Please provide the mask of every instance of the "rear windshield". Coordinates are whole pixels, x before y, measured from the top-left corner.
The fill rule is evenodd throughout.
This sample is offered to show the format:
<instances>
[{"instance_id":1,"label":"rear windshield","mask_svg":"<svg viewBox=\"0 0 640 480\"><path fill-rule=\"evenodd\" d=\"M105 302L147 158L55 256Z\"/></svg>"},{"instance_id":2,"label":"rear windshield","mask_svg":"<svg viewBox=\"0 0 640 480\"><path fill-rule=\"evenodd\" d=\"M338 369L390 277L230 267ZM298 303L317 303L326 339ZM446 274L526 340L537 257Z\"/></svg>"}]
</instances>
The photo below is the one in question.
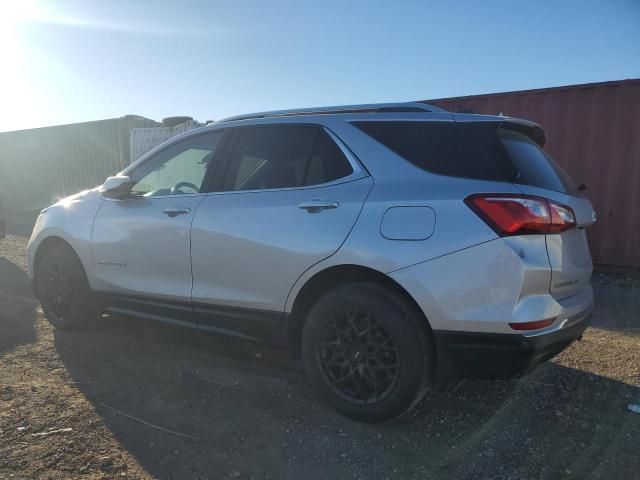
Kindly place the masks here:
<instances>
[{"instance_id":1,"label":"rear windshield","mask_svg":"<svg viewBox=\"0 0 640 480\"><path fill-rule=\"evenodd\" d=\"M572 194L577 190L570 178L558 164L536 143L523 134L503 128L496 122L470 122L371 121L367 122L354 122L355 126L417 167L435 174L466 178L517 183Z\"/></svg>"}]
</instances>

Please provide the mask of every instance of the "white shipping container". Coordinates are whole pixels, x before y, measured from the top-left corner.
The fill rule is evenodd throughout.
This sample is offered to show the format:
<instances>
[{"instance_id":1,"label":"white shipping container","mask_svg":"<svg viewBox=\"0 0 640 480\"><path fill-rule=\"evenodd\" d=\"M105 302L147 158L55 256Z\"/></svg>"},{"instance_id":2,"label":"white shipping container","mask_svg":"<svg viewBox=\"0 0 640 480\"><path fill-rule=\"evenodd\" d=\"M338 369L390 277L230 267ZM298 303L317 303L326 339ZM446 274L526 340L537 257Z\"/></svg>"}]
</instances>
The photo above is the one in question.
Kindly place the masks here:
<instances>
[{"instance_id":1,"label":"white shipping container","mask_svg":"<svg viewBox=\"0 0 640 480\"><path fill-rule=\"evenodd\" d=\"M199 122L191 120L172 127L135 128L132 128L130 136L130 162L137 160L140 156L167 140L177 135L187 131L201 126Z\"/></svg>"}]
</instances>

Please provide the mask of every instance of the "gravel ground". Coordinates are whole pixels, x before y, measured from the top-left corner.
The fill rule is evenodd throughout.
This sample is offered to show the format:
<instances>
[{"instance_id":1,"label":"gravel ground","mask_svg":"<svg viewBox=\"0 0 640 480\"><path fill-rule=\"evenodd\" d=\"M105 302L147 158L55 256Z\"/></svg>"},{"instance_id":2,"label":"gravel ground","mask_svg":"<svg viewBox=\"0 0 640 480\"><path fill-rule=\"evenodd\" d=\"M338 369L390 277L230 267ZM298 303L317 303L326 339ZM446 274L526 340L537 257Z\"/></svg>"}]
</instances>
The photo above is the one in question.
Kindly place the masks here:
<instances>
[{"instance_id":1,"label":"gravel ground","mask_svg":"<svg viewBox=\"0 0 640 480\"><path fill-rule=\"evenodd\" d=\"M93 333L65 333L52 331L30 291L25 271L25 238L11 236L0 243L0 478L93 479L338 478L368 479L399 478L493 478L497 479L614 478L638 478L640 467L640 414L630 412L626 405L640 402L640 281L596 274L593 281L597 300L592 328L587 329L583 340L523 379L508 381L467 381L451 385L447 392L431 392L411 415L380 425L360 424L341 417L317 401L305 380L299 364L281 352L217 336L134 321L111 319Z\"/></svg>"}]
</instances>

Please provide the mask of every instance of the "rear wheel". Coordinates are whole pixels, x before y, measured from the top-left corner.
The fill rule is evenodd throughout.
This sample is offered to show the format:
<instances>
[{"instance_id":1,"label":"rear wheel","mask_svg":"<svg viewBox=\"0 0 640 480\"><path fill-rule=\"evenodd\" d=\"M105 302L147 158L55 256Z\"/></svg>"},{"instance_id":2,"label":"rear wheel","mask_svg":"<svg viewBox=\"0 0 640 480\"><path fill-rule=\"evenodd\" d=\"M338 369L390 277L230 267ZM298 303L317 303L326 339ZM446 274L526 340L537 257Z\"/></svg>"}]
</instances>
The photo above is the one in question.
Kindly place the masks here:
<instances>
[{"instance_id":1,"label":"rear wheel","mask_svg":"<svg viewBox=\"0 0 640 480\"><path fill-rule=\"evenodd\" d=\"M322 296L310 310L303 332L303 358L309 379L322 396L339 412L354 419L373 422L386 420L398 416L412 408L422 397L430 380L433 361L433 351L430 334L424 318L405 297L392 290L371 283L357 283L339 287Z\"/></svg>"},{"instance_id":2,"label":"rear wheel","mask_svg":"<svg viewBox=\"0 0 640 480\"><path fill-rule=\"evenodd\" d=\"M69 247L63 244L58 244L46 251L37 268L35 281L37 294L46 317L53 326L62 330L68 330L91 326L95 323L97 316L94 306L93 299L83 267L75 252Z\"/></svg>"}]
</instances>

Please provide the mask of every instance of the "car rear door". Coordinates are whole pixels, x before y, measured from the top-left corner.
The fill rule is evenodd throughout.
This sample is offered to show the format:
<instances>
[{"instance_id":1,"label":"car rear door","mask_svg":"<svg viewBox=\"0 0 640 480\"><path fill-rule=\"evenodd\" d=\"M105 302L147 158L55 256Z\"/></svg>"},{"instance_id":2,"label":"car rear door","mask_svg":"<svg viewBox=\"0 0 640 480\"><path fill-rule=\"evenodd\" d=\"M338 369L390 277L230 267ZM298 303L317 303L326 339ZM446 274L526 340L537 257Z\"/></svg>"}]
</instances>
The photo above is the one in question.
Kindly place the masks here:
<instances>
[{"instance_id":1,"label":"car rear door","mask_svg":"<svg viewBox=\"0 0 640 480\"><path fill-rule=\"evenodd\" d=\"M232 141L223 191L209 194L199 207L194 219L192 232L193 290L192 297L200 328L231 330L253 337L268 336L278 328L287 297L294 283L309 267L333 254L344 241L355 222L373 182L371 178L352 155L330 132L319 126L294 124L270 124L237 128Z\"/></svg>"},{"instance_id":2,"label":"car rear door","mask_svg":"<svg viewBox=\"0 0 640 480\"><path fill-rule=\"evenodd\" d=\"M585 228L595 222L595 213L589 200L581 196L573 182L561 166L535 142L522 134L503 130L500 135L504 146L519 173L516 185L523 193L545 197L568 207L575 213L576 227L565 231L546 235L547 250L552 271L550 286L550 293L559 299L573 295L589 283L592 271L592 262Z\"/></svg>"}]
</instances>

